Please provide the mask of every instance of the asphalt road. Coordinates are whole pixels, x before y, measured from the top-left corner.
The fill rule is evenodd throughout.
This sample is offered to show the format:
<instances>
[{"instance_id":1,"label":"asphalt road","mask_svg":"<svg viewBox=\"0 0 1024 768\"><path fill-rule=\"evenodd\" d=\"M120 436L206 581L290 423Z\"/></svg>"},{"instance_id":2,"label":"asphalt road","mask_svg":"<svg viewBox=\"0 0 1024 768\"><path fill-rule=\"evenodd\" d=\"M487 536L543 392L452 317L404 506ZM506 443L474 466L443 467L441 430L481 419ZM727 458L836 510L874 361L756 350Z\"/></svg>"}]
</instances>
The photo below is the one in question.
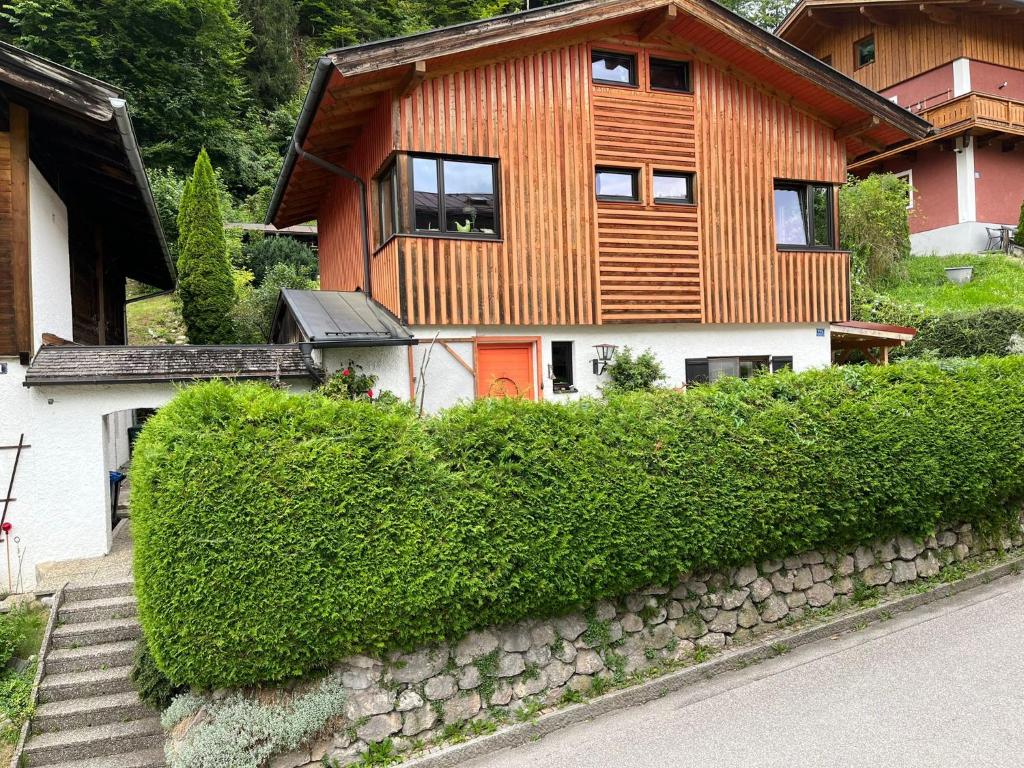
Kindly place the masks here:
<instances>
[{"instance_id":1,"label":"asphalt road","mask_svg":"<svg viewBox=\"0 0 1024 768\"><path fill-rule=\"evenodd\" d=\"M937 768L1024 768L1024 577L1010 577L854 633L799 649L756 666L725 675L643 706L617 712L553 733L534 743L464 764L469 768L681 768L690 766L734 768Z\"/></svg>"}]
</instances>

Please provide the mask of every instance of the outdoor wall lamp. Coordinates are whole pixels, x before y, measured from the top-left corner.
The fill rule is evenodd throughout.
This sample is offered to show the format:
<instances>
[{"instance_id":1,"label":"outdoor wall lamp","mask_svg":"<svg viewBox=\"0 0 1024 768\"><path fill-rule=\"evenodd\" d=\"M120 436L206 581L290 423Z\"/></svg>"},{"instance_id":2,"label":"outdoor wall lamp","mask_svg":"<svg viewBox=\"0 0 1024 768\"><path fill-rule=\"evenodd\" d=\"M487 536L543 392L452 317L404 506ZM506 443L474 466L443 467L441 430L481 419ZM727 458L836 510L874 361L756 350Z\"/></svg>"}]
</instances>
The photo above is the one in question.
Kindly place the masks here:
<instances>
[{"instance_id":1,"label":"outdoor wall lamp","mask_svg":"<svg viewBox=\"0 0 1024 768\"><path fill-rule=\"evenodd\" d=\"M597 356L592 362L593 366L593 371L595 375L602 375L606 370L614 354L617 349L617 345L607 344L599 344L594 346Z\"/></svg>"}]
</instances>

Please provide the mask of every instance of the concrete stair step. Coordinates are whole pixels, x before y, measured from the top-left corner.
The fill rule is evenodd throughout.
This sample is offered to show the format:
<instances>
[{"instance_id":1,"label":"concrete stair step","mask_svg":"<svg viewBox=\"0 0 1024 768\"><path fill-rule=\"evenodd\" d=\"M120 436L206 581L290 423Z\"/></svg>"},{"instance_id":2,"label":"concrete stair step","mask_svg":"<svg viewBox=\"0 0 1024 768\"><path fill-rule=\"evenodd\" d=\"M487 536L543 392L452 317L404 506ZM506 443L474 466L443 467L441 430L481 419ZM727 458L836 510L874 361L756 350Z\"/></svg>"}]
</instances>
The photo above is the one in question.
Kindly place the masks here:
<instances>
[{"instance_id":1,"label":"concrete stair step","mask_svg":"<svg viewBox=\"0 0 1024 768\"><path fill-rule=\"evenodd\" d=\"M108 695L135 690L130 678L131 666L127 665L106 669L67 673L45 676L39 687L39 702L44 703L59 702L82 698Z\"/></svg>"},{"instance_id":2,"label":"concrete stair step","mask_svg":"<svg viewBox=\"0 0 1024 768\"><path fill-rule=\"evenodd\" d=\"M124 767L122 754L159 748L164 742L164 735L158 718L152 717L147 719L38 734L30 737L24 749L24 755L29 766L61 764L65 766L69 761L117 755L118 762L114 764Z\"/></svg>"},{"instance_id":3,"label":"concrete stair step","mask_svg":"<svg viewBox=\"0 0 1024 768\"><path fill-rule=\"evenodd\" d=\"M126 754L94 758L80 761L66 762L62 764L61 768L162 768L166 767L165 756L163 749L151 749L143 751L138 751Z\"/></svg>"},{"instance_id":4,"label":"concrete stair step","mask_svg":"<svg viewBox=\"0 0 1024 768\"><path fill-rule=\"evenodd\" d=\"M110 619L78 623L62 624L55 629L51 637L51 648L80 648L85 646L138 639L141 635L141 629L136 619L132 618Z\"/></svg>"},{"instance_id":5,"label":"concrete stair step","mask_svg":"<svg viewBox=\"0 0 1024 768\"><path fill-rule=\"evenodd\" d=\"M113 667L131 665L133 661L136 644L135 639L74 648L56 649L49 652L45 660L45 671L48 675L104 669Z\"/></svg>"},{"instance_id":6,"label":"concrete stair step","mask_svg":"<svg viewBox=\"0 0 1024 768\"><path fill-rule=\"evenodd\" d=\"M59 610L58 619L61 624L81 623L115 619L132 618L137 616L137 602L134 596L116 596L70 602L66 600Z\"/></svg>"},{"instance_id":7,"label":"concrete stair step","mask_svg":"<svg viewBox=\"0 0 1024 768\"><path fill-rule=\"evenodd\" d=\"M64 594L64 602L71 602L134 595L133 582L128 581L98 585L79 585L69 584L66 588Z\"/></svg>"},{"instance_id":8,"label":"concrete stair step","mask_svg":"<svg viewBox=\"0 0 1024 768\"><path fill-rule=\"evenodd\" d=\"M78 729L93 726L125 722L153 717L155 713L141 701L134 690L119 693L53 702L38 706L32 719L33 732L40 733Z\"/></svg>"}]
</instances>

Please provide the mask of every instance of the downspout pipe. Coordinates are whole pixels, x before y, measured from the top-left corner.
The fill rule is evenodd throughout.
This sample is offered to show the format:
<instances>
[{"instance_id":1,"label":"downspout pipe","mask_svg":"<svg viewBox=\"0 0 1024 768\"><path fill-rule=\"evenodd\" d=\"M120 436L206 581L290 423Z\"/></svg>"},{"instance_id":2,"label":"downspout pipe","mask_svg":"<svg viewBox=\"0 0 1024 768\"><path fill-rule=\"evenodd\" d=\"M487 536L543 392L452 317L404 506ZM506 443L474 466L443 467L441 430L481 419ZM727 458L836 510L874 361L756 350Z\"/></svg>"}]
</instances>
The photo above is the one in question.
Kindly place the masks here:
<instances>
[{"instance_id":1,"label":"downspout pipe","mask_svg":"<svg viewBox=\"0 0 1024 768\"><path fill-rule=\"evenodd\" d=\"M370 269L370 250L368 224L367 186L365 181L359 176L344 168L331 163L304 150L297 140L293 139L292 149L297 157L310 162L337 176L355 182L359 188L360 196L360 212L364 274L364 285L363 289L367 296L372 299L372 291Z\"/></svg>"}]
</instances>

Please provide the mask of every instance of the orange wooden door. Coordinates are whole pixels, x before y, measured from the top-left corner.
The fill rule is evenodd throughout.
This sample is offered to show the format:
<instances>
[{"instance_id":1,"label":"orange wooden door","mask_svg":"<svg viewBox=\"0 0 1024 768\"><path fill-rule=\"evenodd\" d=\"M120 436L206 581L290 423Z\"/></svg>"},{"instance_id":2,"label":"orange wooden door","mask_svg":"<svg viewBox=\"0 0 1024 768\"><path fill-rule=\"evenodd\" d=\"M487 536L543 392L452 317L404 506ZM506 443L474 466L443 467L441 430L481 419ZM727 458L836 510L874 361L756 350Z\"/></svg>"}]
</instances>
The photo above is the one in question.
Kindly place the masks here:
<instances>
[{"instance_id":1,"label":"orange wooden door","mask_svg":"<svg viewBox=\"0 0 1024 768\"><path fill-rule=\"evenodd\" d=\"M476 371L477 397L518 397L536 400L533 344L529 342L507 342L505 343L480 343L477 348Z\"/></svg>"}]
</instances>

